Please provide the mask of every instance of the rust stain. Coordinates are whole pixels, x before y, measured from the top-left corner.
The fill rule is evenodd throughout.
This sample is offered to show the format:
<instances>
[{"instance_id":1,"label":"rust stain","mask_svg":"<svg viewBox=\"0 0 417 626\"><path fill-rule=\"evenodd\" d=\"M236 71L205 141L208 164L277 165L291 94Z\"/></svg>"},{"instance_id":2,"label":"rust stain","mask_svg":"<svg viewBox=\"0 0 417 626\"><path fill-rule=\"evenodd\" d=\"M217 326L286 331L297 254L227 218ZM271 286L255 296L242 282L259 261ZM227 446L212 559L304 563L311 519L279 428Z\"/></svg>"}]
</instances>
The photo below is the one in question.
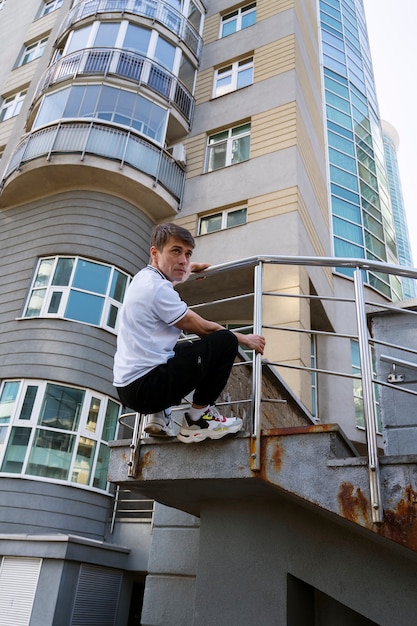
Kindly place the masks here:
<instances>
[{"instance_id":1,"label":"rust stain","mask_svg":"<svg viewBox=\"0 0 417 626\"><path fill-rule=\"evenodd\" d=\"M281 436L299 434L304 434L323 433L334 432L339 430L338 426L334 424L321 424L317 425L310 425L296 426L280 427L268 429L263 429L262 434L265 436Z\"/></svg>"},{"instance_id":2,"label":"rust stain","mask_svg":"<svg viewBox=\"0 0 417 626\"><path fill-rule=\"evenodd\" d=\"M138 468L138 477L140 477L143 475L143 471L147 469L152 467L153 463L152 458L152 454L150 450L148 450L142 455L141 455Z\"/></svg>"},{"instance_id":3,"label":"rust stain","mask_svg":"<svg viewBox=\"0 0 417 626\"><path fill-rule=\"evenodd\" d=\"M338 499L341 510L341 514L347 519L351 521L372 528L370 504L360 488L355 488L353 484L347 482L343 482L339 490Z\"/></svg>"},{"instance_id":4,"label":"rust stain","mask_svg":"<svg viewBox=\"0 0 417 626\"><path fill-rule=\"evenodd\" d=\"M380 535L392 540L414 551L417 551L417 513L416 509L417 503L417 492L413 490L411 486L409 485L404 488L404 493L403 497L394 508L385 510L383 523L377 527L377 531Z\"/></svg>"}]
</instances>

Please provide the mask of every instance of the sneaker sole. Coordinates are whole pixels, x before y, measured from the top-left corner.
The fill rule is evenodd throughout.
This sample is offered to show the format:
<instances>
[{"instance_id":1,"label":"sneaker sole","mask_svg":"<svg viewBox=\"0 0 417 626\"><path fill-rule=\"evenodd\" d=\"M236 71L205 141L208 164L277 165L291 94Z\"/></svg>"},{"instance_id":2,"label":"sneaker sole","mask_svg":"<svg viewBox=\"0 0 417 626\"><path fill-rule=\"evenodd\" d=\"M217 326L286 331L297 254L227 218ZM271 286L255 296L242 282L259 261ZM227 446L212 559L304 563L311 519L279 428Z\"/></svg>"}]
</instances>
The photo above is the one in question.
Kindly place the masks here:
<instances>
[{"instance_id":1,"label":"sneaker sole","mask_svg":"<svg viewBox=\"0 0 417 626\"><path fill-rule=\"evenodd\" d=\"M240 431L242 427L242 423L233 427L222 430L213 430L199 431L194 433L190 430L190 434L187 434L179 432L177 437L181 442L186 443L197 443L207 439L217 440L224 437L228 435L233 435Z\"/></svg>"},{"instance_id":2,"label":"sneaker sole","mask_svg":"<svg viewBox=\"0 0 417 626\"><path fill-rule=\"evenodd\" d=\"M159 437L174 437L175 435L176 434L169 432L165 431L162 427L155 425L149 425L144 428L144 432L152 436Z\"/></svg>"}]
</instances>

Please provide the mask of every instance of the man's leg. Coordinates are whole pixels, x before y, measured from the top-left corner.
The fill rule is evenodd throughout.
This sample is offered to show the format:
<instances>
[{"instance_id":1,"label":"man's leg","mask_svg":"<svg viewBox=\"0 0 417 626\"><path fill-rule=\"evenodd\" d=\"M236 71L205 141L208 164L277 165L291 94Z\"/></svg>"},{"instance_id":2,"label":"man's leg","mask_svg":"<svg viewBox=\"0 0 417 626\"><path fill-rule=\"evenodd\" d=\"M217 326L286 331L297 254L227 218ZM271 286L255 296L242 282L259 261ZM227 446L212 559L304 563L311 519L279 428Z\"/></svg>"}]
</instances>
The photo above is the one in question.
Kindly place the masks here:
<instances>
[{"instance_id":1,"label":"man's leg","mask_svg":"<svg viewBox=\"0 0 417 626\"><path fill-rule=\"evenodd\" d=\"M175 356L166 363L155 368L148 374L126 387L118 390L120 398L125 405L135 410L145 413L155 413L173 405L179 404L184 397L195 389L193 401L196 405L204 407L213 404L225 387L238 350L238 343L234 334L226 330L220 330L194 342L179 343L175 350Z\"/></svg>"}]
</instances>

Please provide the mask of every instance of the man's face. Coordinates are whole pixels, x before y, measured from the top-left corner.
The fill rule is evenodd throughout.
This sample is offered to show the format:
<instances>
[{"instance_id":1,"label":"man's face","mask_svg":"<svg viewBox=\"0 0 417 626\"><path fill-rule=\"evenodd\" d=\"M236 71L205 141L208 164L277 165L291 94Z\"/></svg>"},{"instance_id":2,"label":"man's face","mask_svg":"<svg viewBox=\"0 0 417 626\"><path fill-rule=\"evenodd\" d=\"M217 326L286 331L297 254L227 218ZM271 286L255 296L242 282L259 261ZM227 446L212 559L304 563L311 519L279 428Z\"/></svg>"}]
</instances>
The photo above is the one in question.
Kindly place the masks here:
<instances>
[{"instance_id":1,"label":"man's face","mask_svg":"<svg viewBox=\"0 0 417 626\"><path fill-rule=\"evenodd\" d=\"M190 245L174 237L170 237L161 252L153 245L150 250L151 258L151 264L162 272L167 279L172 282L182 282L188 278L190 271L190 266L193 249Z\"/></svg>"}]
</instances>

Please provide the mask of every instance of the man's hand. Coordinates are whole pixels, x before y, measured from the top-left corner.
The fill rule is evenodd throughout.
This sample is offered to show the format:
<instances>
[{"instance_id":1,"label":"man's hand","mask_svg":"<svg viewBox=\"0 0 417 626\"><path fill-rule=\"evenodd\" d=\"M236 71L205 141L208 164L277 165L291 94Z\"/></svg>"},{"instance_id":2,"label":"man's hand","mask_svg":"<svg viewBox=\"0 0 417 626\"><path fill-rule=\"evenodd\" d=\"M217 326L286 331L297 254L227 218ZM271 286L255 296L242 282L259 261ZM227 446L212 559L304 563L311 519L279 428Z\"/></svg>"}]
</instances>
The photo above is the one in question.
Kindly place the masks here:
<instances>
[{"instance_id":1,"label":"man's hand","mask_svg":"<svg viewBox=\"0 0 417 626\"><path fill-rule=\"evenodd\" d=\"M254 334L244 334L236 332L235 335L237 336L239 343L245 346L250 349L255 350L256 353L263 354L265 346L265 338L262 336Z\"/></svg>"},{"instance_id":2,"label":"man's hand","mask_svg":"<svg viewBox=\"0 0 417 626\"><path fill-rule=\"evenodd\" d=\"M190 267L190 272L193 273L198 273L202 272L211 266L207 263L201 263L191 262Z\"/></svg>"}]
</instances>

